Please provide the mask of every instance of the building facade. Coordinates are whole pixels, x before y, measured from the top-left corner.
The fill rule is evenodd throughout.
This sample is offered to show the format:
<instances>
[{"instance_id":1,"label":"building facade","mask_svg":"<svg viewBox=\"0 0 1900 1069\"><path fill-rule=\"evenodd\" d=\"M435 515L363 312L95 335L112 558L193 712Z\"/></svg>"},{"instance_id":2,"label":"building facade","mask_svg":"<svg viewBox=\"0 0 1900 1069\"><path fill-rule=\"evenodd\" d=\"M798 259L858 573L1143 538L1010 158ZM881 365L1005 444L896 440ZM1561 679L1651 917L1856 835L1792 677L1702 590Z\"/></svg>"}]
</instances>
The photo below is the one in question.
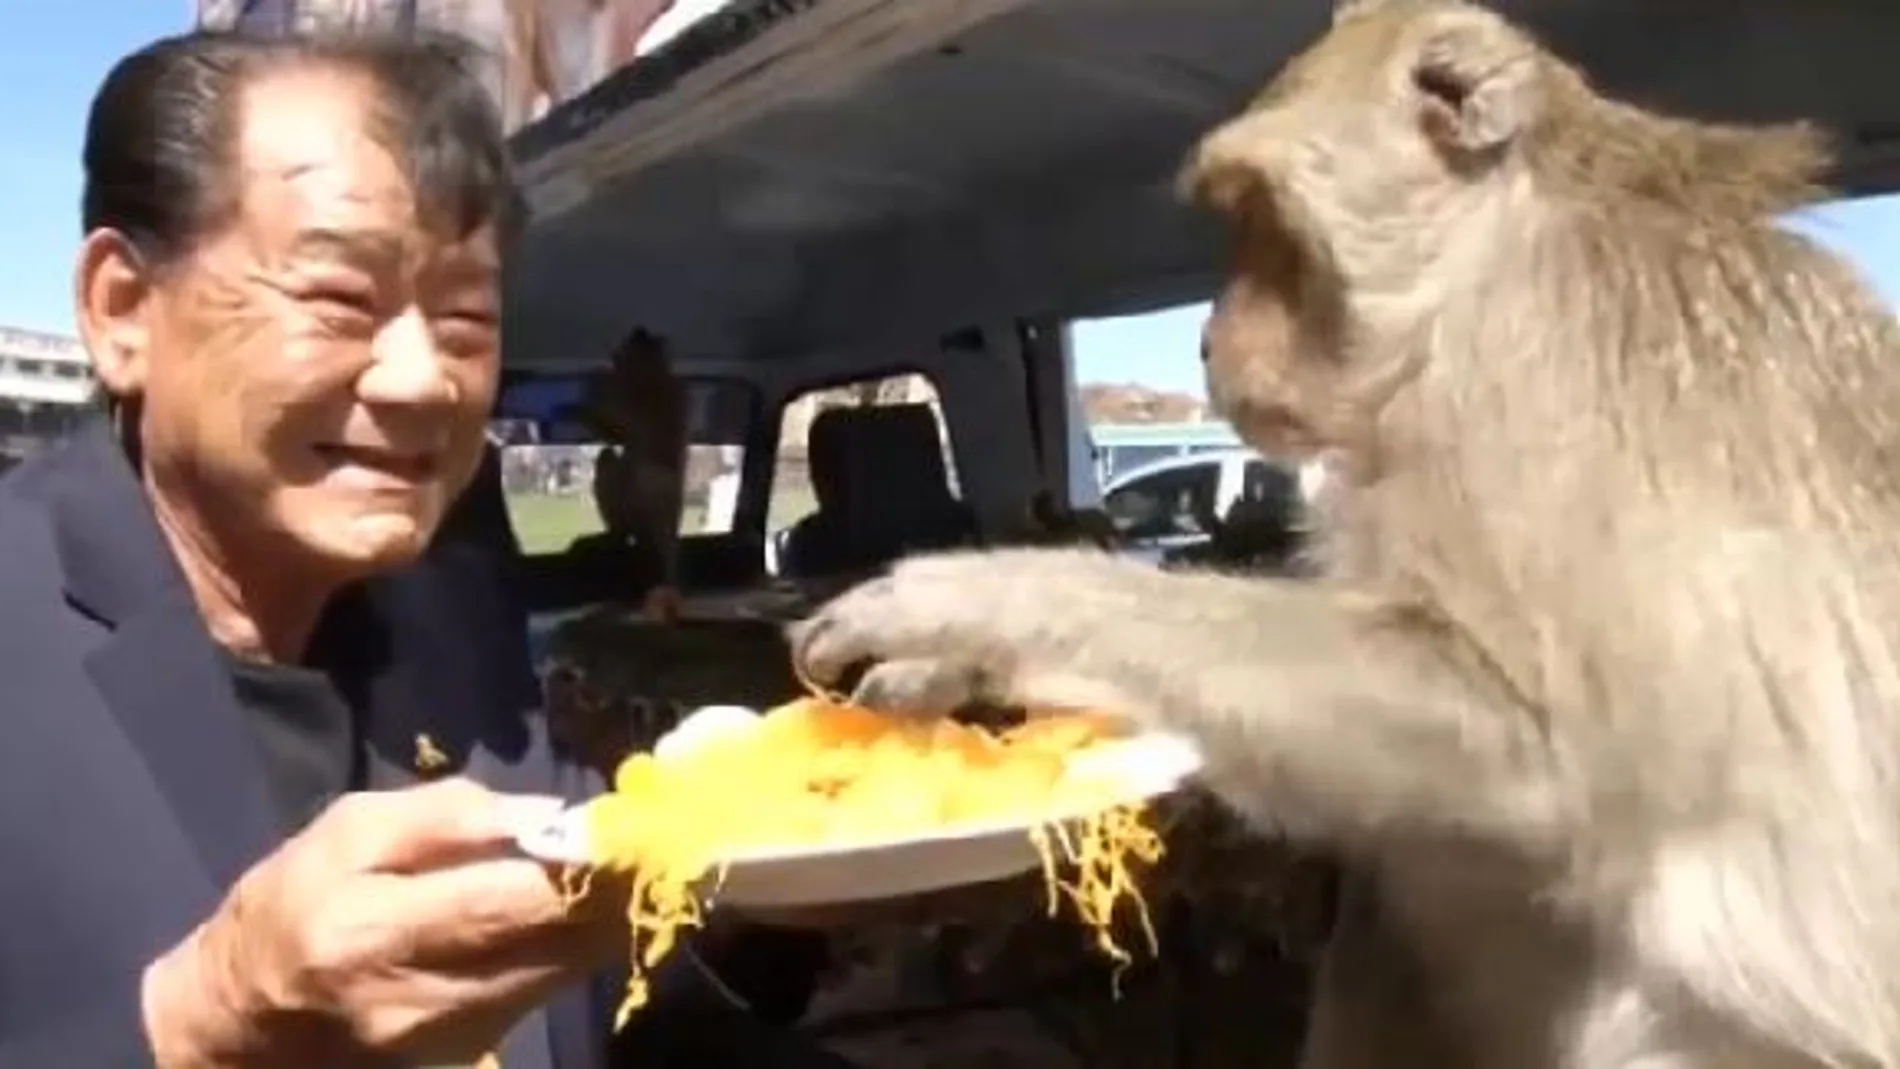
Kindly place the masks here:
<instances>
[{"instance_id":1,"label":"building facade","mask_svg":"<svg viewBox=\"0 0 1900 1069\"><path fill-rule=\"evenodd\" d=\"M575 97L639 55L654 34L675 32L683 20L716 8L717 3L670 0L195 0L198 25L211 28L239 27L267 32L345 28L400 29L417 26L454 33L478 45L488 60L483 76L510 131L536 118L555 105Z\"/></svg>"},{"instance_id":2,"label":"building facade","mask_svg":"<svg viewBox=\"0 0 1900 1069\"><path fill-rule=\"evenodd\" d=\"M1137 424L1096 423L1090 429L1098 480L1104 485L1120 474L1154 461L1205 452L1216 452L1239 447L1243 444L1229 424L1218 420L1171 423Z\"/></svg>"},{"instance_id":3,"label":"building facade","mask_svg":"<svg viewBox=\"0 0 1900 1069\"><path fill-rule=\"evenodd\" d=\"M76 338L10 327L0 327L0 453L20 456L38 444L63 433L94 408L94 383L89 360Z\"/></svg>"}]
</instances>

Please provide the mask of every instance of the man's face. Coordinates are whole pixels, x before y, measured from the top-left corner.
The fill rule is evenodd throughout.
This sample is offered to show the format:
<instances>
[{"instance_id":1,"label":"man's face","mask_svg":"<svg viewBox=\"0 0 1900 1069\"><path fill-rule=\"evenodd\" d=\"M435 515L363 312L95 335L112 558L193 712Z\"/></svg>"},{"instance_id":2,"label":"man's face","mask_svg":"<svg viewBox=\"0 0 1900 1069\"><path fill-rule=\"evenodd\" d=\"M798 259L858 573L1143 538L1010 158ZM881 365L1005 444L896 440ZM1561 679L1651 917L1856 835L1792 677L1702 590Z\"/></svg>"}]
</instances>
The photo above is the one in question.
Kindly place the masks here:
<instances>
[{"instance_id":1,"label":"man's face","mask_svg":"<svg viewBox=\"0 0 1900 1069\"><path fill-rule=\"evenodd\" d=\"M159 280L154 297L143 379L142 444L151 479L160 489L182 488L195 509L219 513L191 519L241 541L306 555L318 566L355 574L408 560L420 551L475 468L497 379L499 268L494 235L485 229L459 241L423 228L401 163L373 136L375 97L363 79L312 68L263 77L245 91L238 137L235 216Z\"/></svg>"}]
</instances>

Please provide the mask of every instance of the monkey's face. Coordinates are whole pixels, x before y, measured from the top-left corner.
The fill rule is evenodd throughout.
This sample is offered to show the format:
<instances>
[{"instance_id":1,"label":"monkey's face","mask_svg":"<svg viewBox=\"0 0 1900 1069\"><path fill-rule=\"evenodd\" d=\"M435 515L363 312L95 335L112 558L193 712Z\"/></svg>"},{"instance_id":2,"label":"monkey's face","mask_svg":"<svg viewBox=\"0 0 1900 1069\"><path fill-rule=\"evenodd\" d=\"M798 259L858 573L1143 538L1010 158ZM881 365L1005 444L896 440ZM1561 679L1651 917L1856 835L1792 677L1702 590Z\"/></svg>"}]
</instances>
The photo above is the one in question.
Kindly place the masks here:
<instances>
[{"instance_id":1,"label":"monkey's face","mask_svg":"<svg viewBox=\"0 0 1900 1069\"><path fill-rule=\"evenodd\" d=\"M1300 456L1325 447L1349 447L1364 430L1390 380L1394 317L1427 312L1434 265L1486 207L1506 203L1520 170L1516 161L1541 99L1544 63L1536 45L1487 11L1451 0L1388 0L1349 5L1326 37L1293 61L1244 114L1211 132L1197 148L1184 176L1190 196L1228 216L1236 245L1227 287L1216 301L1203 343L1211 398L1251 445Z\"/></svg>"},{"instance_id":2,"label":"monkey's face","mask_svg":"<svg viewBox=\"0 0 1900 1069\"><path fill-rule=\"evenodd\" d=\"M1272 202L1256 202L1253 215L1242 219L1227 285L1216 299L1201 342L1209 399L1248 443L1267 453L1299 458L1325 447L1338 431L1325 416L1341 392L1344 365L1341 341L1340 288L1325 266L1275 219L1271 219Z\"/></svg>"}]
</instances>

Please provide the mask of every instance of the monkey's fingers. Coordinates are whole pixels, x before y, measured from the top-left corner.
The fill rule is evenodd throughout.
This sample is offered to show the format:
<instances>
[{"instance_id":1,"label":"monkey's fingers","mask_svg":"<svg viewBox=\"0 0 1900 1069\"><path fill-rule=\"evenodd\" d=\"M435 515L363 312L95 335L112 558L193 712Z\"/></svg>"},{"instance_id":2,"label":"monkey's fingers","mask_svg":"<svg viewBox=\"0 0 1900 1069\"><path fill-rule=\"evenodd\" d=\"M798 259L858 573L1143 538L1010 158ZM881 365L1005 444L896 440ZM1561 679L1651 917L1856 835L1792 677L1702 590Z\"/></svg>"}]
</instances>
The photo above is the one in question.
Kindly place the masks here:
<instances>
[{"instance_id":1,"label":"monkey's fingers","mask_svg":"<svg viewBox=\"0 0 1900 1069\"><path fill-rule=\"evenodd\" d=\"M863 675L852 696L856 703L879 711L921 717L942 717L986 697L988 690L982 674L973 668L939 660L909 659L891 661L873 666Z\"/></svg>"},{"instance_id":2,"label":"monkey's fingers","mask_svg":"<svg viewBox=\"0 0 1900 1069\"><path fill-rule=\"evenodd\" d=\"M877 630L866 623L879 619L878 608L891 582L889 578L879 578L859 585L821 607L810 618L787 627L787 639L794 665L803 677L820 686L837 687L850 671L866 662L881 659Z\"/></svg>"}]
</instances>

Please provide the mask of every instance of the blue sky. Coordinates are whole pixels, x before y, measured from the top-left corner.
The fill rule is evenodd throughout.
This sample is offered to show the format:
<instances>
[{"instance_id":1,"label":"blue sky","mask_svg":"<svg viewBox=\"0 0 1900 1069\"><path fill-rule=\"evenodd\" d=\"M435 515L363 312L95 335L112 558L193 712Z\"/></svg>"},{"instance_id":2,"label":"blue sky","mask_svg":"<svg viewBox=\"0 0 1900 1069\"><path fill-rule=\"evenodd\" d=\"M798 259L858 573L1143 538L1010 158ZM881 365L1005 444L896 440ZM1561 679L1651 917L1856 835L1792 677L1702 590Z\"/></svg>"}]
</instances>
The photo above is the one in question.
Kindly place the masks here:
<instances>
[{"instance_id":1,"label":"blue sky","mask_svg":"<svg viewBox=\"0 0 1900 1069\"><path fill-rule=\"evenodd\" d=\"M78 228L79 150L87 102L112 61L138 45L182 27L195 9L192 0L16 0L8 5L8 33L0 38L0 68L14 88L0 114L0 324L63 332L71 331L70 264ZM1141 317L1095 321L1079 325L1076 337L1078 373L1085 381L1133 382L1198 394L1201 390L1196 352L1201 306ZM1852 257L1900 308L1900 195L1818 209L1797 224Z\"/></svg>"},{"instance_id":2,"label":"blue sky","mask_svg":"<svg viewBox=\"0 0 1900 1069\"><path fill-rule=\"evenodd\" d=\"M0 36L0 66L10 87L6 106L0 109L0 324L66 332L71 330L70 270L79 222L79 154L87 104L103 75L117 58L151 39L181 29L195 10L190 0L15 0L7 5L7 32Z\"/></svg>"}]
</instances>

